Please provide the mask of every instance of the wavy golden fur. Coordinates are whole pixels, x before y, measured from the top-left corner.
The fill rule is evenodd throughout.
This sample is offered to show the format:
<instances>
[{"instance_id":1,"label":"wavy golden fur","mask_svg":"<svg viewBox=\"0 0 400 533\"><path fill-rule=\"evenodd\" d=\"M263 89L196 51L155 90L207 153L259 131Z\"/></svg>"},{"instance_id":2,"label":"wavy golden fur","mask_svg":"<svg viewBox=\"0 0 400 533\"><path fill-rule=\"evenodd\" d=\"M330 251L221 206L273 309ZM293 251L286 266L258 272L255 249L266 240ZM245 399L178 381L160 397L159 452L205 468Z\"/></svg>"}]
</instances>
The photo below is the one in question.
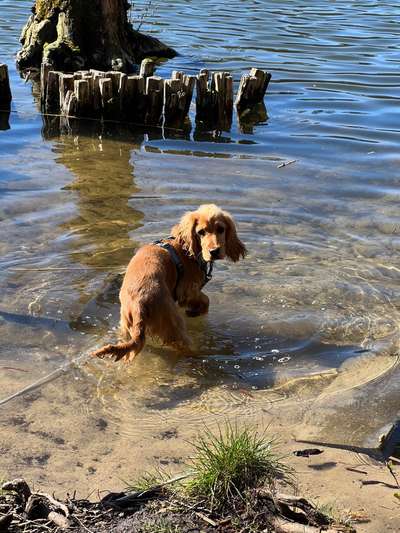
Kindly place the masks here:
<instances>
[{"instance_id":1,"label":"wavy golden fur","mask_svg":"<svg viewBox=\"0 0 400 533\"><path fill-rule=\"evenodd\" d=\"M108 345L96 351L91 355L99 357L109 356L129 362L144 348L146 334L158 337L163 343L179 349L187 349L190 344L184 320L176 304L186 309L186 315L192 317L207 313L209 305L209 299L201 290L204 284L204 274L199 265L200 258L207 262L228 258L234 262L245 257L247 252L245 246L238 237L234 221L230 214L213 204L206 204L199 207L196 211L186 213L172 229L171 235L175 238L168 241L178 255L183 266L183 274L178 283L177 269L168 251L153 244L144 245L138 250L129 263L120 292L121 312L121 332L127 341L114 345Z\"/></svg>"}]
</instances>

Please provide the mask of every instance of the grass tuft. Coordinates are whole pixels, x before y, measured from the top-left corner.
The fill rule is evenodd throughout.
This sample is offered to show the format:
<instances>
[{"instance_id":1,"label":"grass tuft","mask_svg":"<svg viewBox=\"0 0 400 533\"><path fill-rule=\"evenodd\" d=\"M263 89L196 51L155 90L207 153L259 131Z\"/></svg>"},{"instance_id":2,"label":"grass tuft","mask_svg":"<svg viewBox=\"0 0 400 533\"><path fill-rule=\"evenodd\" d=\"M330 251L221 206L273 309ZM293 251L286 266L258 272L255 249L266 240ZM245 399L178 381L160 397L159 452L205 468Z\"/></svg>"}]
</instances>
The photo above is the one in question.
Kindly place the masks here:
<instances>
[{"instance_id":1,"label":"grass tuft","mask_svg":"<svg viewBox=\"0 0 400 533\"><path fill-rule=\"evenodd\" d=\"M193 475L190 480L186 482L186 488L190 496L208 501L212 509L221 509L233 506L238 497L244 499L250 489L266 486L274 490L277 480L292 484L294 483L293 470L281 461L282 457L276 452L276 439L267 437L265 432L260 433L254 428L248 426L240 428L227 422L223 431L220 426L216 435L207 429L193 444L196 453L191 462Z\"/></svg>"},{"instance_id":2,"label":"grass tuft","mask_svg":"<svg viewBox=\"0 0 400 533\"><path fill-rule=\"evenodd\" d=\"M126 489L130 492L144 492L153 488L163 483L171 477L168 474L160 469L157 469L153 471L147 471L134 481L125 481Z\"/></svg>"}]
</instances>

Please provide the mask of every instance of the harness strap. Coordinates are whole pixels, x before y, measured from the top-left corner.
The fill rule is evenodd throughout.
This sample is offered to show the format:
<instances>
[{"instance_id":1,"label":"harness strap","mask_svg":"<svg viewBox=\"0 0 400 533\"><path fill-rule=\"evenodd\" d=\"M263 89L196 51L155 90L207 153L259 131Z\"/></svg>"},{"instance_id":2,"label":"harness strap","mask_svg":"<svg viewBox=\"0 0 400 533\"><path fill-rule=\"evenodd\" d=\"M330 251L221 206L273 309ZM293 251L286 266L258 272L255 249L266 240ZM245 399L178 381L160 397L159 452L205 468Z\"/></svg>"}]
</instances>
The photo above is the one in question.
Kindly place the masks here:
<instances>
[{"instance_id":1,"label":"harness strap","mask_svg":"<svg viewBox=\"0 0 400 533\"><path fill-rule=\"evenodd\" d=\"M152 243L168 251L177 271L177 279L176 284L174 290L174 300L177 301L177 287L180 280L183 277L184 269L183 265L177 253L172 245L162 240L158 240Z\"/></svg>"},{"instance_id":2,"label":"harness strap","mask_svg":"<svg viewBox=\"0 0 400 533\"><path fill-rule=\"evenodd\" d=\"M199 266L204 275L204 281L202 285L202 288L212 279L213 263L212 261L208 262L205 261L201 258L197 260Z\"/></svg>"},{"instance_id":3,"label":"harness strap","mask_svg":"<svg viewBox=\"0 0 400 533\"><path fill-rule=\"evenodd\" d=\"M153 242L153 244L158 246L168 251L172 260L175 265L177 272L177 281L174 290L174 296L175 302L177 299L177 293L176 295L177 287L179 282L183 276L184 272L184 268L179 256L173 246L169 243L164 241L175 239L172 237L168 237L167 239L159 240ZM200 256L196 259L198 265L204 276L204 280L201 289L212 279L213 261L207 262Z\"/></svg>"}]
</instances>

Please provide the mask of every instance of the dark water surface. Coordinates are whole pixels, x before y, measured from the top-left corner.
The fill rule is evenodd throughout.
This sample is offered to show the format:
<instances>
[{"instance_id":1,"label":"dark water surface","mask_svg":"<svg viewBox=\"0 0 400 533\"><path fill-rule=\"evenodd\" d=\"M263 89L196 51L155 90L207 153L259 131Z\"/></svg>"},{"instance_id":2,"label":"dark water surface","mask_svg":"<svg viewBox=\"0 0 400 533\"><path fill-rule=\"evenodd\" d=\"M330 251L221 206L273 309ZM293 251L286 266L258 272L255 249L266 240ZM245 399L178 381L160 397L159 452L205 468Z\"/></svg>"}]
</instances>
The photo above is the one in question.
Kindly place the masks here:
<instances>
[{"instance_id":1,"label":"dark water surface","mask_svg":"<svg viewBox=\"0 0 400 533\"><path fill-rule=\"evenodd\" d=\"M164 76L178 68L192 74L203 68L231 71L236 85L242 73L254 66L270 70L273 77L265 100L269 119L244 129L234 122L231 131L217 134L196 130L193 113L191 131L135 130L116 125L83 124L70 134L58 135L39 114L30 82L24 83L13 67L20 30L28 17L31 1L0 0L0 60L9 63L14 97L8 128L0 132L0 401L55 371L54 381L25 397L3 404L4 416L0 421L10 440L23 438L38 452L32 464L40 465L39 416L48 421L56 418L64 440L84 438L87 427L113 427L113 440L129 437L146 443L153 433L173 426L183 433L224 415L258 418L269 401L329 398L312 421L339 441L364 443L398 415L399 395L397 366L400 308L400 216L399 209L400 71L399 8L397 1L265 1L235 0L228 3L217 0L159 2L143 27L181 52L178 57L162 65L157 72ZM116 336L118 278L137 245L165 235L183 212L205 202L216 202L233 213L250 254L241 265L219 264L207 291L212 302L209 316L188 322L198 357L180 360L171 352L152 345L128 368L84 361L87 351ZM22 424L7 418L10 408L29 414ZM57 370L78 357L83 358L60 375ZM64 468L63 460L55 454L53 469ZM24 457L12 458L18 464L29 461ZM279 168L280 163L292 160L293 164ZM340 431L345 417L347 432Z\"/></svg>"}]
</instances>

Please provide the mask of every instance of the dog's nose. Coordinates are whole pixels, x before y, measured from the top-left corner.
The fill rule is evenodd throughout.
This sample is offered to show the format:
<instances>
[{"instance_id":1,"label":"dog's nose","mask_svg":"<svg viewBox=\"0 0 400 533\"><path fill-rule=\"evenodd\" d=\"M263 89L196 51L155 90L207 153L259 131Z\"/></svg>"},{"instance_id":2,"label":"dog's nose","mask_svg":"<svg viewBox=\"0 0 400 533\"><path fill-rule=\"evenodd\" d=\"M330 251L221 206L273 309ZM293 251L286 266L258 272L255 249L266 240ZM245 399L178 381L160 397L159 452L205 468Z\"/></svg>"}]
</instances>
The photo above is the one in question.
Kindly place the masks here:
<instances>
[{"instance_id":1,"label":"dog's nose","mask_svg":"<svg viewBox=\"0 0 400 533\"><path fill-rule=\"evenodd\" d=\"M220 248L215 248L211 250L210 249L210 254L212 259L218 259L218 258L220 254Z\"/></svg>"}]
</instances>

